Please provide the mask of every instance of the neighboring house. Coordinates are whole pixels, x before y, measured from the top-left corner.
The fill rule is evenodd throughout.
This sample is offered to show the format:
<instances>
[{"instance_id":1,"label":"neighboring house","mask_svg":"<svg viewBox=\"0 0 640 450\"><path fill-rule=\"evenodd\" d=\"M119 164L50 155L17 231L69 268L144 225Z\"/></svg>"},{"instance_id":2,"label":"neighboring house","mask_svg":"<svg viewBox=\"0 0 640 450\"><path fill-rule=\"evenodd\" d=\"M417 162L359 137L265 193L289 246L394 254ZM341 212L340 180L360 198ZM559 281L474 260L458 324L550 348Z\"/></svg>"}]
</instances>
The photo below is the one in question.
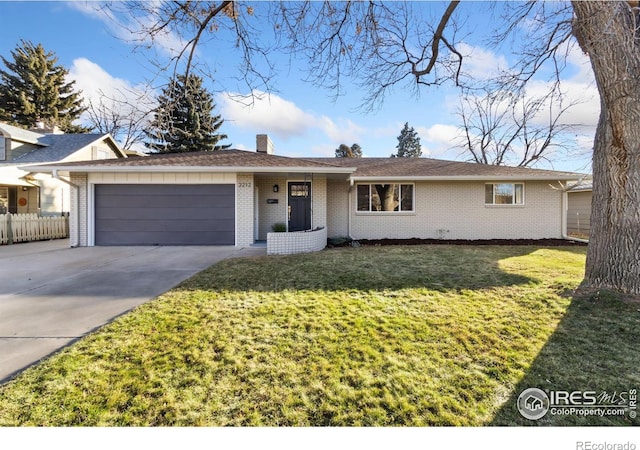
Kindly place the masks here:
<instances>
[{"instance_id":1,"label":"neighboring house","mask_svg":"<svg viewBox=\"0 0 640 450\"><path fill-rule=\"evenodd\" d=\"M59 162L121 158L127 156L109 134L63 134L56 130L43 130L31 131L0 123L0 214L8 213L36 213L40 215L59 215L70 212L70 186L66 182L48 175L35 175L18 167L30 164L47 164Z\"/></svg>"},{"instance_id":2,"label":"neighboring house","mask_svg":"<svg viewBox=\"0 0 640 450\"><path fill-rule=\"evenodd\" d=\"M567 233L574 236L588 238L590 231L591 202L592 200L592 181L586 181L579 183L568 190Z\"/></svg>"},{"instance_id":3,"label":"neighboring house","mask_svg":"<svg viewBox=\"0 0 640 450\"><path fill-rule=\"evenodd\" d=\"M266 135L258 135L258 152L231 150L203 153L169 154L119 160L79 162L23 168L27 170L48 173L55 171L68 175L77 192L72 198L71 244L80 246L173 244L250 246L256 242L279 238L297 239L314 233L271 233L273 224L284 223L289 231L316 231L318 236L316 244L326 245L326 237L350 237L354 239L409 238L481 239L527 239L560 238L566 236L566 183L579 180L584 175L566 172L495 166L421 158L293 158L273 155L273 145ZM314 249L300 244L295 252Z\"/></svg>"}]
</instances>

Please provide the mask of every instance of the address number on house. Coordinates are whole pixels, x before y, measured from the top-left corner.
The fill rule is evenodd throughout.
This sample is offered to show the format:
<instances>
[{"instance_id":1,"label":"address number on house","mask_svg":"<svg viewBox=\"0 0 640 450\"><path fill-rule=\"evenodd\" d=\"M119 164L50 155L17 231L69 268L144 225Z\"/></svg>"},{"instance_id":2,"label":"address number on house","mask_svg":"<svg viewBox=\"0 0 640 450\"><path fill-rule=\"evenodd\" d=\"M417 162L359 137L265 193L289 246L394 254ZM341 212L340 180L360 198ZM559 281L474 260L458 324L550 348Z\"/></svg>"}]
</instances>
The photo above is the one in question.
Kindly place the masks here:
<instances>
[{"instance_id":1,"label":"address number on house","mask_svg":"<svg viewBox=\"0 0 640 450\"><path fill-rule=\"evenodd\" d=\"M239 188L250 188L252 187L252 183L250 182L239 182L238 185Z\"/></svg>"}]
</instances>

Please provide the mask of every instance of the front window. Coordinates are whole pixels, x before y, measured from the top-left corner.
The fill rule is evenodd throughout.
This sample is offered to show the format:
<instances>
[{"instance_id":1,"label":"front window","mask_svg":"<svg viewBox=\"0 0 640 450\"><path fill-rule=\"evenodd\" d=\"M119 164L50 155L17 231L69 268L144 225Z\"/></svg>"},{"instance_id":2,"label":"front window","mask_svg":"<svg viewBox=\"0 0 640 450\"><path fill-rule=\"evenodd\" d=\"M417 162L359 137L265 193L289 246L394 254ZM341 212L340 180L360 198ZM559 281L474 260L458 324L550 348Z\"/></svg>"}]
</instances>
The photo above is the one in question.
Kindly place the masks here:
<instances>
[{"instance_id":1,"label":"front window","mask_svg":"<svg viewBox=\"0 0 640 450\"><path fill-rule=\"evenodd\" d=\"M357 185L357 211L362 212L412 212L414 209L414 186L411 184L361 184Z\"/></svg>"},{"instance_id":2,"label":"front window","mask_svg":"<svg viewBox=\"0 0 640 450\"><path fill-rule=\"evenodd\" d=\"M490 205L524 205L524 183L493 183L485 185L485 204Z\"/></svg>"}]
</instances>

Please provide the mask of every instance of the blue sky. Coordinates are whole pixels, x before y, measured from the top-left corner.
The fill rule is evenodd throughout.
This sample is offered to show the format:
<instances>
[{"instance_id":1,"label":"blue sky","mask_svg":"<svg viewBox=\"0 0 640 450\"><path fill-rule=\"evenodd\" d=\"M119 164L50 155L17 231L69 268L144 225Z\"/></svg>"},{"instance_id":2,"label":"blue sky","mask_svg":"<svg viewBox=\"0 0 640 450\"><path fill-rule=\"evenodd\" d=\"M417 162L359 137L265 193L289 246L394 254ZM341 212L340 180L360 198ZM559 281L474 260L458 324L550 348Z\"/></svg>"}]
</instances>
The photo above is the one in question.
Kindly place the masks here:
<instances>
[{"instance_id":1,"label":"blue sky","mask_svg":"<svg viewBox=\"0 0 640 450\"><path fill-rule=\"evenodd\" d=\"M235 148L254 150L256 133L268 133L274 142L277 154L288 156L333 156L334 151L341 143L360 144L366 156L388 156L395 151L398 135L405 121L414 127L420 136L424 156L446 159L466 159L455 145L459 122L455 114L459 92L452 86L422 90L418 98L401 89L396 89L379 110L367 113L357 109L365 93L355 85L345 84L346 95L333 99L333 92L302 82L304 66L296 60L289 67L286 57L276 58L280 71L273 84L273 93L250 108L230 99L229 93L249 94L248 89L234 82L233 50L223 49L209 42L198 49L198 57L215 69L215 84L211 83L207 87L215 93L218 110L226 121L221 131L229 136L228 142ZM0 55L7 58L21 39L41 44L59 57L59 63L66 67L86 97L97 99L98 91L106 92L143 90L146 82L158 74L149 61L152 56L167 57L174 36L170 36L147 51L136 50L116 21L127 20L120 17L114 20L96 11L99 2L26 2L0 1ZM563 81L569 96L580 97L583 103L570 112L565 121L583 124L573 135L585 153L589 151L598 117L598 101L588 62L576 48L569 56L570 66ZM510 56L485 47L472 33L462 44L467 60L466 70L482 77L509 60ZM486 2L465 2L458 10L473 30L485 28L484 22L488 19ZM544 163L535 167L589 172L589 155L579 157L556 157L552 164ZM543 89L546 83L540 79L531 89ZM165 74L154 80L155 93ZM425 5L442 9L442 4L433 2Z\"/></svg>"}]
</instances>

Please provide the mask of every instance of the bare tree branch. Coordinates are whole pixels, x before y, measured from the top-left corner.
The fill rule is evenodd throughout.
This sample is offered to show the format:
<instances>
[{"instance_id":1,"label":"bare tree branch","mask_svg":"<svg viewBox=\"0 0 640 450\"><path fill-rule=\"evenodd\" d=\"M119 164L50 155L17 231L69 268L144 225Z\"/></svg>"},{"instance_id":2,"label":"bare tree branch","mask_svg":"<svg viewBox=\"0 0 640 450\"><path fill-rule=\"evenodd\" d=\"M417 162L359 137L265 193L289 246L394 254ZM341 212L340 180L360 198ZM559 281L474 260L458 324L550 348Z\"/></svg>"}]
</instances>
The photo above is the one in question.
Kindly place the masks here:
<instances>
[{"instance_id":1,"label":"bare tree branch","mask_svg":"<svg viewBox=\"0 0 640 450\"><path fill-rule=\"evenodd\" d=\"M550 162L559 155L553 153L554 149L560 148L568 154L575 145L566 135L577 125L562 123L562 119L569 109L576 105L576 102L566 103L558 91L554 90L541 97L531 98L521 91L515 96L507 91L487 92L482 96L473 95L469 93L461 96L458 112L463 133L459 140L459 144L472 161L483 164L501 165L532 166L543 160Z\"/></svg>"}]
</instances>

